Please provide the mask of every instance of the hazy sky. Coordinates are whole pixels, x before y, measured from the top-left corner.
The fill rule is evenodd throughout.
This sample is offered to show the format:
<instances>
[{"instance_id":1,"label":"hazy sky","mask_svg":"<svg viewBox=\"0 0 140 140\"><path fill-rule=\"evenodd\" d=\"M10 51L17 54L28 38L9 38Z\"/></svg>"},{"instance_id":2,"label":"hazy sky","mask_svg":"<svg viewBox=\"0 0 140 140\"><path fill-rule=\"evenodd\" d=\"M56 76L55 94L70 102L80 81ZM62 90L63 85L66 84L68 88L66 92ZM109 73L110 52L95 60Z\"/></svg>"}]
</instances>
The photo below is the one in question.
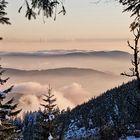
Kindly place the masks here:
<instances>
[{"instance_id":1,"label":"hazy sky","mask_svg":"<svg viewBox=\"0 0 140 140\"><path fill-rule=\"evenodd\" d=\"M12 39L31 39L35 40L39 38L44 39L59 39L57 38L65 39L86 38L128 38L129 36L129 32L128 27L130 23L130 19L128 14L122 14L122 9L123 9L117 2L113 2L113 0L109 2L102 2L98 4L91 3L96 1L98 0L65 0L65 5L67 12L66 16L59 15L58 14L56 22L51 19L46 20L46 23L44 24L41 16L35 21L36 20L28 21L28 20L24 18L24 15L17 13L18 9L22 3L22 0L21 2L14 0L15 1L7 0L9 1L8 10L8 16L11 18L12 26L2 26L1 24L1 34L7 38ZM24 14L25 10L22 10L23 14Z\"/></svg>"},{"instance_id":2,"label":"hazy sky","mask_svg":"<svg viewBox=\"0 0 140 140\"><path fill-rule=\"evenodd\" d=\"M131 22L131 20L128 13L122 13L123 8L116 2L112 0L108 2L104 2L104 1L98 4L96 4L92 3L99 0L65 0L65 7L68 13L64 16L62 15L58 15L56 21L53 21L53 19L47 19L45 25L43 22L42 16L38 17L37 20L28 21L24 16L25 12L25 9L22 10L22 15L17 12L19 7L21 6L24 1L24 0L19 2L18 0L8 0L9 4L7 9L8 13L9 18L10 17L12 25L10 26L4 25L0 25L1 30L1 34L5 39L5 41L9 40L10 41L29 41L48 40L55 43L58 42L65 42L72 41L72 42L80 38L79 42L94 42L95 40L93 39L122 39L126 40L126 39L130 38L131 33L129 31L129 25Z\"/></svg>"}]
</instances>

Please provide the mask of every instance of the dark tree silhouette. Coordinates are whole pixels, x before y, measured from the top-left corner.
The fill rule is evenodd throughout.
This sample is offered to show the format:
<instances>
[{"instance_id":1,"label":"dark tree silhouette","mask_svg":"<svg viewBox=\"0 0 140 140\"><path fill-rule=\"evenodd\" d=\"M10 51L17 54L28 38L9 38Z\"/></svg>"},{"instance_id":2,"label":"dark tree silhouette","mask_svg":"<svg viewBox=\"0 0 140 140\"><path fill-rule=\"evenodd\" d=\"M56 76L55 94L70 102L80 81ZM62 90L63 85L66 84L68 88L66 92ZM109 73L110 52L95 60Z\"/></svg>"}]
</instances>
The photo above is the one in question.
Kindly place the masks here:
<instances>
[{"instance_id":1,"label":"dark tree silhouette","mask_svg":"<svg viewBox=\"0 0 140 140\"><path fill-rule=\"evenodd\" d=\"M0 140L10 140L16 138L19 133L19 129L18 131L12 122L11 119L13 119L13 117L17 115L21 110L17 110L17 104L13 104L14 99L13 98L8 101L5 101L7 94L12 90L13 86L11 86L11 87L5 90L0 89ZM1 66L0 69L0 86L4 85L8 80L9 78L4 79L1 77L4 72L4 71Z\"/></svg>"},{"instance_id":2,"label":"dark tree silhouette","mask_svg":"<svg viewBox=\"0 0 140 140\"><path fill-rule=\"evenodd\" d=\"M56 19L57 11L58 4L59 6L60 4L62 8L58 13L58 14L63 13L65 16L66 12L66 11L63 4L63 1L59 0L24 0L24 1L23 5L19 8L18 12L20 13L22 8L24 7L22 6L26 6L27 10L26 11L25 17L27 17L30 21L32 18L36 19L36 16L42 14L44 18L45 17L47 18L51 17L54 17L54 21ZM36 11L38 12L35 12Z\"/></svg>"},{"instance_id":3,"label":"dark tree silhouette","mask_svg":"<svg viewBox=\"0 0 140 140\"><path fill-rule=\"evenodd\" d=\"M140 26L139 26L137 27L133 30L132 29L133 32L134 38L135 36L134 41L134 45L131 45L129 41L128 40L128 45L133 51L133 60L132 58L131 62L133 66L134 67L130 68L131 73L130 74L125 72L120 74L123 75L130 77L136 77L138 81L139 80L140 82L139 67L140 62L139 53L139 47L138 47L140 35ZM131 29L133 28L133 25L130 26L132 26Z\"/></svg>"},{"instance_id":4,"label":"dark tree silhouette","mask_svg":"<svg viewBox=\"0 0 140 140\"><path fill-rule=\"evenodd\" d=\"M7 6L8 2L7 2L4 0L0 0L0 23L3 24L11 24L8 17L6 17L7 13L6 14L5 9Z\"/></svg>"},{"instance_id":5,"label":"dark tree silhouette","mask_svg":"<svg viewBox=\"0 0 140 140\"><path fill-rule=\"evenodd\" d=\"M9 24L10 25L11 24L8 17L6 17L7 13L6 14L5 9L7 6L8 2L7 2L4 0L0 0L0 24ZM4 38L0 37L0 41L1 40Z\"/></svg>"},{"instance_id":6,"label":"dark tree silhouette","mask_svg":"<svg viewBox=\"0 0 140 140\"><path fill-rule=\"evenodd\" d=\"M138 0L116 0L124 6L124 8L123 12L131 12L131 17L134 17L134 21L132 22L130 26L131 32L133 32L134 38L134 45L131 45L129 41L128 40L128 45L133 51L133 60L132 58L131 62L133 66L133 68L130 68L131 73L129 74L124 72L124 73L121 74L129 77L136 77L138 81L140 81L139 70L139 65L140 61L139 56L139 49L138 44L139 46L140 30L140 1Z\"/></svg>"},{"instance_id":7,"label":"dark tree silhouette","mask_svg":"<svg viewBox=\"0 0 140 140\"><path fill-rule=\"evenodd\" d=\"M124 12L126 11L130 12L129 11L131 12L131 16L136 16L136 19L135 20L139 18L140 16L139 14L140 10L140 1L138 0L115 0L120 2L118 3L121 3L124 7L125 5Z\"/></svg>"}]
</instances>

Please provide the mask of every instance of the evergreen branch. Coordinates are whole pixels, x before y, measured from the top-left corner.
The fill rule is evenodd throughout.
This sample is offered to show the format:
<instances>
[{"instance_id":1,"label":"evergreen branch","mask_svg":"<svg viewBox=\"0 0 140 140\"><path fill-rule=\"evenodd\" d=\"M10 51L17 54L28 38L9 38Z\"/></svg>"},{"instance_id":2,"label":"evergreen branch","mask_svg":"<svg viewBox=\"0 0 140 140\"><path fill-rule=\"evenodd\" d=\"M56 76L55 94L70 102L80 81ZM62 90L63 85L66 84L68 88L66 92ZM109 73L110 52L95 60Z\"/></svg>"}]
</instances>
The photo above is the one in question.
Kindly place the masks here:
<instances>
[{"instance_id":1,"label":"evergreen branch","mask_svg":"<svg viewBox=\"0 0 140 140\"><path fill-rule=\"evenodd\" d=\"M10 90L12 90L14 86L11 86L11 87L3 91L4 93L8 93L12 91Z\"/></svg>"}]
</instances>

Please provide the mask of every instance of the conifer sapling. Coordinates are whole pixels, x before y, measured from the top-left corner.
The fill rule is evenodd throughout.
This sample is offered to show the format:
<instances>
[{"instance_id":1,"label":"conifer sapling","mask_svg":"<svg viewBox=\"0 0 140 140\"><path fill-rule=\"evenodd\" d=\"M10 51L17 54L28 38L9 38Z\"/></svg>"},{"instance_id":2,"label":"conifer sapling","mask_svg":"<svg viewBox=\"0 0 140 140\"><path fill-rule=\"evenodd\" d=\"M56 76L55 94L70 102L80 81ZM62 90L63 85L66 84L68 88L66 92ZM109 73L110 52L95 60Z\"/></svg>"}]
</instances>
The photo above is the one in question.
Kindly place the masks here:
<instances>
[{"instance_id":1,"label":"conifer sapling","mask_svg":"<svg viewBox=\"0 0 140 140\"><path fill-rule=\"evenodd\" d=\"M52 140L54 136L53 137L54 131L54 125L53 121L55 118L55 111L56 103L55 105L56 99L55 97L54 99L54 95L52 94L52 90L49 85L48 93L45 95L44 94L45 98L43 98L44 104L40 104L44 107L43 117L44 119L42 123L42 127L44 128L44 132L43 135L45 140Z\"/></svg>"}]
</instances>

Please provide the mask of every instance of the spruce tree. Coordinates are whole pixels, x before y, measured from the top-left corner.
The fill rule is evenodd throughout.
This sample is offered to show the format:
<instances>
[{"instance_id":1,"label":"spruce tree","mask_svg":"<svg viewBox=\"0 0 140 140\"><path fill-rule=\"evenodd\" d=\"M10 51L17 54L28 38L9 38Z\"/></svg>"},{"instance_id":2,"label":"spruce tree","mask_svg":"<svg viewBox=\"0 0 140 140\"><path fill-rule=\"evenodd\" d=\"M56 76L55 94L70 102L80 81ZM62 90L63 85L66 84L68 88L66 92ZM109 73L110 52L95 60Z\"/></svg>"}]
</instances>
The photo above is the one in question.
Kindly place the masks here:
<instances>
[{"instance_id":1,"label":"spruce tree","mask_svg":"<svg viewBox=\"0 0 140 140\"><path fill-rule=\"evenodd\" d=\"M53 140L55 136L55 130L54 121L56 113L56 108L55 110L56 105L55 103L56 101L56 97L55 99L53 93L52 95L52 90L49 86L48 92L45 96L44 94L45 98L42 100L46 103L42 104L41 104L44 108L44 112L42 113L43 119L43 121L41 123L43 130L42 137L43 135L43 140Z\"/></svg>"},{"instance_id":2,"label":"spruce tree","mask_svg":"<svg viewBox=\"0 0 140 140\"><path fill-rule=\"evenodd\" d=\"M0 65L0 83L1 87L0 92L0 140L12 140L16 139L16 138L20 131L16 129L16 125L15 127L12 120L21 110L16 110L17 106L18 105L13 103L14 99L14 98L11 99L7 101L5 101L7 94L12 90L13 86L12 86L5 90L2 90L2 86L6 83L9 78L4 79L3 80L2 75L4 71Z\"/></svg>"}]
</instances>

